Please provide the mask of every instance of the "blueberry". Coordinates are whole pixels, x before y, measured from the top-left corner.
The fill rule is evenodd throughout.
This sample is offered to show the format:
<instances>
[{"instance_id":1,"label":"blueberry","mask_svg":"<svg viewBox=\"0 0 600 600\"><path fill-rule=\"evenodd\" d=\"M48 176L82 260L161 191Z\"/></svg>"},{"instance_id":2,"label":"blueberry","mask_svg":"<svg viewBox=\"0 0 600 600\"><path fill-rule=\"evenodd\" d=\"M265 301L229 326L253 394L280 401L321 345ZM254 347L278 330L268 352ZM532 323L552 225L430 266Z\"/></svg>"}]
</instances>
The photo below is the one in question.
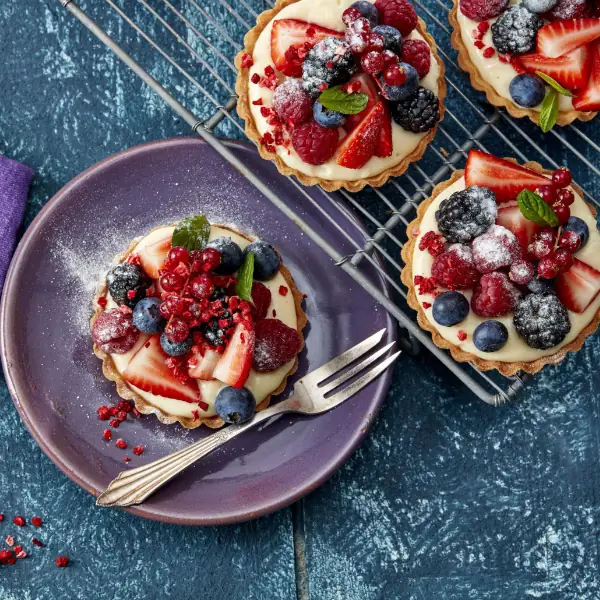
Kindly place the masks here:
<instances>
[{"instance_id":1,"label":"blueberry","mask_svg":"<svg viewBox=\"0 0 600 600\"><path fill-rule=\"evenodd\" d=\"M256 410L256 401L253 395L248 389L244 388L237 389L233 387L225 387L220 390L216 397L215 408L216 412L226 423L235 424L239 424L249 420L254 414Z\"/></svg>"},{"instance_id":2,"label":"blueberry","mask_svg":"<svg viewBox=\"0 0 600 600\"><path fill-rule=\"evenodd\" d=\"M433 317L438 324L445 326L453 326L463 321L468 316L470 308L468 299L461 293L454 291L450 291L440 294L435 298L432 311Z\"/></svg>"},{"instance_id":3,"label":"blueberry","mask_svg":"<svg viewBox=\"0 0 600 600\"><path fill-rule=\"evenodd\" d=\"M279 256L273 247L266 242L259 240L248 245L244 252L244 256L251 251L254 255L254 279L261 281L269 280L276 274L280 266L280 260Z\"/></svg>"},{"instance_id":4,"label":"blueberry","mask_svg":"<svg viewBox=\"0 0 600 600\"><path fill-rule=\"evenodd\" d=\"M527 74L520 74L513 78L510 84L509 89L511 96L515 103L521 106L530 108L538 105L543 99L545 95L545 86L543 81L538 76Z\"/></svg>"},{"instance_id":5,"label":"blueberry","mask_svg":"<svg viewBox=\"0 0 600 600\"><path fill-rule=\"evenodd\" d=\"M221 255L221 264L213 270L218 274L231 274L238 270L242 262L243 254L241 249L230 237L218 237L208 243L206 247L216 249Z\"/></svg>"},{"instance_id":6,"label":"blueberry","mask_svg":"<svg viewBox=\"0 0 600 600\"><path fill-rule=\"evenodd\" d=\"M400 56L403 45L403 40L402 35L399 30L394 27L387 25L378 25L372 29L372 32L381 35L384 39L384 50L390 50Z\"/></svg>"},{"instance_id":7,"label":"blueberry","mask_svg":"<svg viewBox=\"0 0 600 600\"><path fill-rule=\"evenodd\" d=\"M345 115L333 110L326 109L320 102L316 101L313 106L313 115L316 122L320 125L326 128L335 128L342 127L346 120Z\"/></svg>"},{"instance_id":8,"label":"blueberry","mask_svg":"<svg viewBox=\"0 0 600 600\"><path fill-rule=\"evenodd\" d=\"M162 333L160 339L160 344L165 353L171 356L180 356L185 354L191 350L193 343L193 339L191 335L186 339L182 342L177 342L179 343L172 342L166 337L165 333Z\"/></svg>"},{"instance_id":9,"label":"blueberry","mask_svg":"<svg viewBox=\"0 0 600 600\"><path fill-rule=\"evenodd\" d=\"M545 279L534 277L527 285L527 289L534 294L541 294L553 291L554 279Z\"/></svg>"},{"instance_id":10,"label":"blueberry","mask_svg":"<svg viewBox=\"0 0 600 600\"><path fill-rule=\"evenodd\" d=\"M580 248L583 248L587 243L589 239L589 229L586 223L580 218L573 216L571 216L567 222L563 227L563 232L569 231L573 231L577 233L581 240L581 244Z\"/></svg>"},{"instance_id":11,"label":"blueberry","mask_svg":"<svg viewBox=\"0 0 600 600\"><path fill-rule=\"evenodd\" d=\"M133 324L140 332L144 333L153 334L161 332L164 328L165 320L162 316L159 309L161 302L159 298L153 297L148 297L140 300L136 305L133 311Z\"/></svg>"},{"instance_id":12,"label":"blueberry","mask_svg":"<svg viewBox=\"0 0 600 600\"><path fill-rule=\"evenodd\" d=\"M495 352L501 349L506 343L508 339L508 331L504 324L495 320L489 320L478 325L473 334L473 342L477 349L483 352Z\"/></svg>"},{"instance_id":13,"label":"blueberry","mask_svg":"<svg viewBox=\"0 0 600 600\"><path fill-rule=\"evenodd\" d=\"M351 4L349 8L353 8L359 11L363 17L367 18L371 24L372 27L374 27L378 24L379 20L379 14L377 8L371 3L365 0L359 0Z\"/></svg>"},{"instance_id":14,"label":"blueberry","mask_svg":"<svg viewBox=\"0 0 600 600\"><path fill-rule=\"evenodd\" d=\"M417 71L413 66L406 63L400 63L406 73L406 79L403 85L397 86L391 86L385 83L384 76L380 74L379 79L381 83L381 93L386 99L392 102L398 102L407 99L417 88L419 84L419 77Z\"/></svg>"}]
</instances>

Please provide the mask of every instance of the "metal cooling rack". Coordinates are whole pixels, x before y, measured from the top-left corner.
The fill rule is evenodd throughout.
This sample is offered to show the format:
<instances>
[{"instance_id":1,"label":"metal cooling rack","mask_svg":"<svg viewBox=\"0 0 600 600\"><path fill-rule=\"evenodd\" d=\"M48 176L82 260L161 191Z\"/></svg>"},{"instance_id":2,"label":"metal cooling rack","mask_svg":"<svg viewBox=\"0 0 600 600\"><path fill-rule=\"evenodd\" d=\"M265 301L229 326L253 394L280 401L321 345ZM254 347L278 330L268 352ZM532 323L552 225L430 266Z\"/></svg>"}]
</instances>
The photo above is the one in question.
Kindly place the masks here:
<instances>
[{"instance_id":1,"label":"metal cooling rack","mask_svg":"<svg viewBox=\"0 0 600 600\"><path fill-rule=\"evenodd\" d=\"M276 206L290 218L344 270L387 309L398 321L406 334L403 342L406 349L415 353L422 345L445 365L482 400L493 405L503 404L516 396L530 376L524 375L506 378L494 373L483 373L471 366L456 363L447 352L436 347L428 335L416 324L414 313L406 304L406 290L400 282L402 263L400 256L406 226L413 217L415 209L437 183L448 178L466 158L468 151L474 147L500 155L514 156L523 162L534 159L553 169L565 163L586 179L600 171L588 158L600 155L600 147L583 132L584 125L573 125L553 131L544 139L532 123L516 120L482 102L450 54L443 49L449 47L448 6L441 0L412 0L438 43L438 52L446 64L448 93L445 119L439 127L437 136L420 162L411 166L405 174L382 187L353 194L344 191L331 194L319 188L318 201L294 179L289 178L300 194L345 236L352 251L335 248L297 213L281 201L215 134L215 129L244 136L244 129L234 111L236 105L234 56L242 47L241 40L234 39L222 24L223 19L235 19L246 31L254 25L257 12L246 0L218 0L205 9L197 0L177 0L178 8L169 0L105 0L90 7L97 21L72 0L59 0L61 4L111 50L202 138L250 181ZM124 39L126 28L131 28L136 54L147 63L149 59L146 50L150 48L166 61L162 84L151 72L160 71L153 66L144 67L107 32L116 29ZM361 216L371 234L361 248L345 230L354 228L348 213L348 206ZM365 261L371 263L388 283L392 293L389 298L378 283L367 278L360 265ZM199 69L209 72L215 85L201 84L194 75ZM336 218L329 216L320 203L334 206ZM598 201L586 192L586 198L600 208ZM268 0L262 10L272 7ZM153 61L159 57L151 52Z\"/></svg>"}]
</instances>

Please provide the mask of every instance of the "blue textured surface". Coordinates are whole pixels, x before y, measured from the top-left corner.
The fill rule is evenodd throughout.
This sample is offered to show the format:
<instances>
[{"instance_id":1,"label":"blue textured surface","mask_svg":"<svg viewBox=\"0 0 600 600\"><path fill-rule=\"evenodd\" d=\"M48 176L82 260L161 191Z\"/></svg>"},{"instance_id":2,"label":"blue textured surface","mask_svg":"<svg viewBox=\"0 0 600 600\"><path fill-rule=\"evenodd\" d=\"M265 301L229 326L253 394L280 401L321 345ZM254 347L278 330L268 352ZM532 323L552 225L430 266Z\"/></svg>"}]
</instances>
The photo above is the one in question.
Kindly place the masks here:
<instances>
[{"instance_id":1,"label":"blue textured surface","mask_svg":"<svg viewBox=\"0 0 600 600\"><path fill-rule=\"evenodd\" d=\"M598 545L599 498L598 405L600 341L596 338L558 368L546 368L516 404L495 409L483 404L428 354L400 361L387 402L366 443L340 473L296 507L239 527L198 529L169 526L96 509L92 499L58 471L28 436L2 384L0 394L3 419L0 429L0 512L8 517L0 526L0 540L10 532L26 543L33 534L47 543L27 560L0 570L0 599L101 598L122 599L159 597L233 599L389 600L484 600L532 598L594 600L600 597ZM0 10L0 151L35 168L36 174L26 217L27 225L52 194L83 169L114 152L145 141L188 134L190 130L56 2L47 0L35 3L6 3ZM210 116L214 109L143 44L100 2L87 2L82 6L139 58L157 78L174 82L173 89L198 116ZM539 146L558 162L568 162L591 193L599 195L598 181L550 134ZM201 4L226 27L233 39L239 41L252 17L245 11L241 22L229 14L221 0L206 0ZM444 26L448 12L435 0L426 2L440 22L427 21L442 48L453 58ZM447 103L470 128L481 123L454 88ZM18 530L9 521L16 514L43 516L46 524L40 531ZM192 71L219 103L228 96L201 67ZM598 168L600 160L574 131L560 133ZM498 128L522 151L539 158L510 125L502 121ZM201 29L230 58L235 50L223 34L209 27ZM489 149L515 155L493 132L483 140ZM155 24L151 32L179 58L184 55ZM73 558L70 568L57 571L53 559L62 552ZM126 1L128 12L148 23L142 4ZM462 143L466 133L449 116L445 126ZM577 126L594 140L600 132L597 123ZM233 125L226 123L218 130L221 136L239 137ZM433 173L436 159L430 152L421 166ZM450 67L450 77L467 91L466 80ZM438 135L438 145L454 151L451 140ZM479 94L466 92L477 108L484 107ZM223 66L216 69L230 83L233 75ZM201 43L189 36L188 41L204 56ZM532 125L521 123L526 131L541 139ZM373 194L363 199L378 211ZM267 7L258 0L250 3L259 11Z\"/></svg>"}]
</instances>

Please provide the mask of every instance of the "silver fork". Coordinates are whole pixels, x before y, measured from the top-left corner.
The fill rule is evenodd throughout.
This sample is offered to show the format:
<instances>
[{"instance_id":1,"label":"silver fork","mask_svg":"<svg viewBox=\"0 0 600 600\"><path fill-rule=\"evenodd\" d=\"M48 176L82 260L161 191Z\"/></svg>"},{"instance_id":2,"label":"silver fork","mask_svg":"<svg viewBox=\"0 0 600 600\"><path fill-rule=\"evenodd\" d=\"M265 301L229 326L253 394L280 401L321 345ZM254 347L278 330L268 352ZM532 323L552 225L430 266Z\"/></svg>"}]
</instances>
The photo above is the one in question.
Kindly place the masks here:
<instances>
[{"instance_id":1,"label":"silver fork","mask_svg":"<svg viewBox=\"0 0 600 600\"><path fill-rule=\"evenodd\" d=\"M395 342L386 345L346 370L344 369L374 349L381 341L385 333L383 329L297 381L291 397L255 414L252 419L240 425L231 425L192 445L137 468L121 472L98 498L96 503L100 506L129 506L141 503L170 480L196 461L212 452L233 438L272 417L286 413L313 415L325 412L339 405L357 393L387 369L400 355L399 351L371 367L391 349ZM366 369L365 373L345 387L335 391L338 387ZM335 377L324 385L323 381Z\"/></svg>"}]
</instances>

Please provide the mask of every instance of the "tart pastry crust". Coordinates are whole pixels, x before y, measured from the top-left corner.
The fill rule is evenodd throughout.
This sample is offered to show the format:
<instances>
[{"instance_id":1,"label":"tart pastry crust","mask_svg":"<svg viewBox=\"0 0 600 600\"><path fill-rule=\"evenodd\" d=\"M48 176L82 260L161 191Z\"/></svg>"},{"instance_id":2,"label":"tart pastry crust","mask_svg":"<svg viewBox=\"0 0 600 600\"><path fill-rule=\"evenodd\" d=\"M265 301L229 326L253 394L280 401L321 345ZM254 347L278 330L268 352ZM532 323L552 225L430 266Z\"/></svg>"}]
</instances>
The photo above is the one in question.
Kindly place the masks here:
<instances>
[{"instance_id":1,"label":"tart pastry crust","mask_svg":"<svg viewBox=\"0 0 600 600\"><path fill-rule=\"evenodd\" d=\"M195 419L188 417L181 417L170 415L150 403L144 398L135 392L124 379L117 369L110 354L105 353L94 344L93 351L98 358L102 360L102 368L104 376L109 380L115 382L118 395L124 399L134 401L136 409L143 414L155 414L158 420L167 425L179 423L186 429L194 429L204 425L212 429L221 428L225 423L218 415ZM304 341L303 330L307 323L307 317L301 305L303 299L303 295L296 286L290 272L282 262L280 270L293 295L297 319L297 329L301 342L300 353L304 347ZM276 396L284 391L288 377L296 372L299 363L297 354L294 364L285 377L278 388L269 394L257 407L257 412L266 409L269 405L272 396ZM92 328L95 320L105 310L97 304L97 300L108 293L108 285L105 279L99 286L94 299L95 312L90 321L90 328ZM132 242L126 250L115 257L114 264L122 263L134 250L139 242L139 238ZM252 242L253 238L229 226L218 224L212 225L233 232ZM160 225L152 230L160 229L166 225Z\"/></svg>"},{"instance_id":2,"label":"tart pastry crust","mask_svg":"<svg viewBox=\"0 0 600 600\"><path fill-rule=\"evenodd\" d=\"M407 301L410 307L417 311L417 319L420 327L431 333L433 342L437 347L449 350L453 358L458 362L468 362L480 370L485 371L496 369L505 376L513 376L520 372L532 374L538 372L546 365L560 363L569 352L577 352L582 346L588 336L595 332L600 323L600 310L598 310L590 322L582 330L576 338L559 349L553 354L539 358L533 361L508 362L496 361L492 359L486 360L464 350L443 337L427 317L418 299L414 284L412 265L413 256L421 222L425 213L436 197L464 175L464 170L456 170L450 179L440 183L433 189L431 197L419 205L417 212L417 218L410 223L407 228L408 239L402 250L402 255L405 265L401 275L401 279L408 289ZM526 162L523 166L537 173L551 175L552 171L545 169L537 162ZM577 185L571 184L572 188L583 198L583 192ZM594 207L587 203L591 213L596 217L596 211ZM519 164L513 157L504 159Z\"/></svg>"},{"instance_id":3,"label":"tart pastry crust","mask_svg":"<svg viewBox=\"0 0 600 600\"><path fill-rule=\"evenodd\" d=\"M459 0L453 0L453 7L449 14L449 22L452 27L451 43L458 53L458 61L460 68L469 74L471 83L476 90L484 92L489 103L499 108L505 108L510 115L516 118L527 117L539 126L540 112L532 109L520 107L510 100L499 95L491 84L484 79L479 71L470 59L469 53L462 37L458 20ZM560 111L556 123L560 126L565 126L577 120L584 121L590 121L596 117L597 112L583 112L574 110Z\"/></svg>"},{"instance_id":4,"label":"tart pastry crust","mask_svg":"<svg viewBox=\"0 0 600 600\"><path fill-rule=\"evenodd\" d=\"M352 192L360 191L366 186L379 187L384 185L390 177L400 176L407 170L411 163L418 161L423 155L436 134L439 123L443 120L445 108L446 85L444 76L445 70L444 65L438 55L435 41L431 35L427 33L425 24L419 17L416 29L425 40L429 46L433 55L439 66L440 72L438 79L438 97L440 109L440 118L438 122L421 140L414 150L395 165L375 175L360 179L350 181L325 179L308 175L287 165L277 153L268 152L259 141L260 137L250 109L248 70L241 67L242 58L244 54L253 54L256 42L264 29L282 9L301 0L278 0L273 8L258 15L256 26L247 33L244 39L244 49L239 52L235 60L235 64L238 69L238 74L236 84L236 92L238 96L237 109L238 115L245 121L245 133L252 140L257 143L259 153L263 159L273 161L281 174L288 176L294 175L302 184L309 186L319 185L327 191L335 191L343 188Z\"/></svg>"}]
</instances>

